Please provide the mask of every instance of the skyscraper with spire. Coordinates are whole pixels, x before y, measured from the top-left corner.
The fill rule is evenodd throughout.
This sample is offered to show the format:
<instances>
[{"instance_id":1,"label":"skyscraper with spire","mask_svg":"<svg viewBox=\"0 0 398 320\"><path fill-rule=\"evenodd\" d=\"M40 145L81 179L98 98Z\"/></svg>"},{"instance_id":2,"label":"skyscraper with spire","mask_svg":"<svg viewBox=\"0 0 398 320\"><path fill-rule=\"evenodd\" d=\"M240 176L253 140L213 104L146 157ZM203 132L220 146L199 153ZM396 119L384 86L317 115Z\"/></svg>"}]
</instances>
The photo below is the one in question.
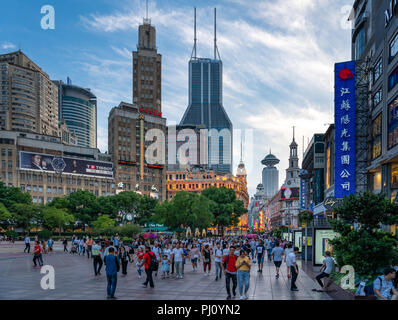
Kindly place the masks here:
<instances>
[{"instance_id":1,"label":"skyscraper with spire","mask_svg":"<svg viewBox=\"0 0 398 320\"><path fill-rule=\"evenodd\" d=\"M216 27L216 8L214 11L214 55L213 59L207 58L197 58L197 51L196 24L196 9L195 7L194 24L194 45L189 65L189 103L181 121L179 126L198 126L203 127L208 130L207 159L209 168L216 171L232 173L232 134L233 126L223 106L223 86L222 79L223 65L217 48Z\"/></svg>"}]
</instances>

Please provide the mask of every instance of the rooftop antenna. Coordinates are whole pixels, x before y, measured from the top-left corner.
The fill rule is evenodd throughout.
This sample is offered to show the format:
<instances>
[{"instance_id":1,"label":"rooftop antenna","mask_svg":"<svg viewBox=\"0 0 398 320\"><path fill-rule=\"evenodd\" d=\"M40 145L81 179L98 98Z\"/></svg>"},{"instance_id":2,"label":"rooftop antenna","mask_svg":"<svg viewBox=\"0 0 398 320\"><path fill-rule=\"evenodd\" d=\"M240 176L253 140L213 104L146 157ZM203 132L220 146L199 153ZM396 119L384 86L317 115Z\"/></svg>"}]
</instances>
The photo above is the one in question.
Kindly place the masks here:
<instances>
[{"instance_id":1,"label":"rooftop antenna","mask_svg":"<svg viewBox=\"0 0 398 320\"><path fill-rule=\"evenodd\" d=\"M216 21L216 8L214 8L214 58L216 61L217 57L217 53L220 60L221 60L217 45L217 35L216 30L217 26Z\"/></svg>"},{"instance_id":2,"label":"rooftop antenna","mask_svg":"<svg viewBox=\"0 0 398 320\"><path fill-rule=\"evenodd\" d=\"M193 51L191 55L191 60L192 58L196 60L197 58L197 46L196 29L196 7L194 7L194 44Z\"/></svg>"},{"instance_id":3,"label":"rooftop antenna","mask_svg":"<svg viewBox=\"0 0 398 320\"><path fill-rule=\"evenodd\" d=\"M240 149L241 149L240 152L240 162L242 163L243 162L242 159L242 153L243 155L242 148L242 140L241 138Z\"/></svg>"},{"instance_id":4,"label":"rooftop antenna","mask_svg":"<svg viewBox=\"0 0 398 320\"><path fill-rule=\"evenodd\" d=\"M146 0L146 18L144 18L144 24L150 24L150 21L148 17L148 0Z\"/></svg>"}]
</instances>

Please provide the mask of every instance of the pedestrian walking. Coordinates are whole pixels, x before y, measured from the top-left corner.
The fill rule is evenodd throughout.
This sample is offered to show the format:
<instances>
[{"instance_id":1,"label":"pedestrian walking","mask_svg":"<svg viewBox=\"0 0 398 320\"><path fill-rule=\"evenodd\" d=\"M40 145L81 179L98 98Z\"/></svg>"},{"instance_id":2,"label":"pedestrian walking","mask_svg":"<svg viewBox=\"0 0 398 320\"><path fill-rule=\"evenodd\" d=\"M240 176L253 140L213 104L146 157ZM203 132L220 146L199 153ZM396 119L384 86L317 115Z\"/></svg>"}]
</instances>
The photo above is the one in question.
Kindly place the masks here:
<instances>
[{"instance_id":1,"label":"pedestrian walking","mask_svg":"<svg viewBox=\"0 0 398 320\"><path fill-rule=\"evenodd\" d=\"M26 250L29 255L30 251L30 237L26 234L24 241L25 242L25 246L24 253L26 253Z\"/></svg>"},{"instance_id":2,"label":"pedestrian walking","mask_svg":"<svg viewBox=\"0 0 398 320\"><path fill-rule=\"evenodd\" d=\"M115 254L115 250L111 247L108 252L110 253L105 257L104 262L106 266L107 288L107 299L116 299L115 294L117 283L117 272L119 272L120 268L120 263L119 259Z\"/></svg>"},{"instance_id":3,"label":"pedestrian walking","mask_svg":"<svg viewBox=\"0 0 398 320\"><path fill-rule=\"evenodd\" d=\"M144 254L145 254L142 247L140 247L142 246L138 247L136 257L137 255L137 260L136 265L138 274L140 280L142 277L142 272L145 272L145 265L144 267L143 262Z\"/></svg>"},{"instance_id":4,"label":"pedestrian walking","mask_svg":"<svg viewBox=\"0 0 398 320\"><path fill-rule=\"evenodd\" d=\"M287 271L287 278L290 279L291 277L291 270L290 265L287 264L286 259L289 253L292 252L293 252L293 245L292 243L288 243L287 242L286 247L284 250L284 262L286 263Z\"/></svg>"},{"instance_id":5,"label":"pedestrian walking","mask_svg":"<svg viewBox=\"0 0 398 320\"><path fill-rule=\"evenodd\" d=\"M183 278L182 273L182 268L183 252L183 248L181 248L181 244L179 243L178 242L176 246L172 251L172 260L174 263L176 271L176 279L181 279Z\"/></svg>"},{"instance_id":6,"label":"pedestrian walking","mask_svg":"<svg viewBox=\"0 0 398 320\"><path fill-rule=\"evenodd\" d=\"M209 244L206 244L202 254L203 256L203 263L204 271L205 275L209 276L210 275L211 267L211 250L209 246ZM206 274L206 269L208 269L208 271Z\"/></svg>"},{"instance_id":7,"label":"pedestrian walking","mask_svg":"<svg viewBox=\"0 0 398 320\"><path fill-rule=\"evenodd\" d=\"M298 254L299 250L297 247L294 247L294 251L289 253L286 259L286 263L290 265L291 273L292 277L291 278L291 291L299 291L296 285L296 281L299 273L298 268L296 261L296 254Z\"/></svg>"},{"instance_id":8,"label":"pedestrian walking","mask_svg":"<svg viewBox=\"0 0 398 320\"><path fill-rule=\"evenodd\" d=\"M230 285L231 279L233 284L232 293L234 297L236 296L237 280L237 272L236 263L237 259L235 253L235 246L230 246L228 255L223 258L222 265L223 271L225 275L226 281L226 289L228 296L227 295L227 300L231 300L231 292Z\"/></svg>"},{"instance_id":9,"label":"pedestrian walking","mask_svg":"<svg viewBox=\"0 0 398 320\"><path fill-rule=\"evenodd\" d=\"M251 263L249 255L248 257L248 252L245 250L241 250L240 255L236 262L237 274L240 297L240 300L246 299L247 301L248 297L248 293L250 281L250 273Z\"/></svg>"},{"instance_id":10,"label":"pedestrian walking","mask_svg":"<svg viewBox=\"0 0 398 320\"><path fill-rule=\"evenodd\" d=\"M222 265L221 267L223 255L223 251L221 247L221 243L219 241L214 252L215 257L214 262L215 262L216 276L215 281L217 281L222 278Z\"/></svg>"},{"instance_id":11,"label":"pedestrian walking","mask_svg":"<svg viewBox=\"0 0 398 320\"><path fill-rule=\"evenodd\" d=\"M167 255L163 255L162 266L162 279L165 279L167 274L167 276L168 276L170 269L170 261Z\"/></svg>"},{"instance_id":12,"label":"pedestrian walking","mask_svg":"<svg viewBox=\"0 0 398 320\"><path fill-rule=\"evenodd\" d=\"M119 258L121 262L122 268L122 275L125 276L127 275L127 267L129 262L131 262L131 258L128 252L125 248L126 247L122 246L120 247Z\"/></svg>"},{"instance_id":13,"label":"pedestrian walking","mask_svg":"<svg viewBox=\"0 0 398 320\"><path fill-rule=\"evenodd\" d=\"M90 254L91 256L92 258L92 247L94 243L93 238L92 240L91 236L87 239L86 244L87 258L90 258Z\"/></svg>"},{"instance_id":14,"label":"pedestrian walking","mask_svg":"<svg viewBox=\"0 0 398 320\"><path fill-rule=\"evenodd\" d=\"M93 260L93 264L95 275L96 276L102 274L100 273L103 263L103 261L101 255L101 249L100 242L98 241L96 241L92 247L91 251Z\"/></svg>"},{"instance_id":15,"label":"pedestrian walking","mask_svg":"<svg viewBox=\"0 0 398 320\"><path fill-rule=\"evenodd\" d=\"M152 266L157 262L155 254L152 252L149 246L145 246L146 251L143 258L142 264L145 268L146 276L147 276L146 280L143 284L143 287L146 288L149 282L151 288L154 288L154 284L153 280L152 273L155 269L158 270Z\"/></svg>"},{"instance_id":16,"label":"pedestrian walking","mask_svg":"<svg viewBox=\"0 0 398 320\"><path fill-rule=\"evenodd\" d=\"M67 240L68 239L64 238L62 244L63 242L64 250L63 252L68 252L67 245Z\"/></svg>"},{"instance_id":17,"label":"pedestrian walking","mask_svg":"<svg viewBox=\"0 0 398 320\"><path fill-rule=\"evenodd\" d=\"M197 271L196 270L198 266L197 264L199 259L200 253L198 246L196 243L194 243L190 252L190 256L191 262L193 269L193 271Z\"/></svg>"},{"instance_id":18,"label":"pedestrian walking","mask_svg":"<svg viewBox=\"0 0 398 320\"><path fill-rule=\"evenodd\" d=\"M36 261L38 261L40 267L43 266L42 253L42 249L39 241L36 241L36 243L34 247L34 251L33 253L34 257L33 258L34 267L37 267L37 265Z\"/></svg>"},{"instance_id":19,"label":"pedestrian walking","mask_svg":"<svg viewBox=\"0 0 398 320\"><path fill-rule=\"evenodd\" d=\"M258 268L258 272L262 273L264 258L265 248L262 241L260 239L260 241L256 248L256 252Z\"/></svg>"},{"instance_id":20,"label":"pedestrian walking","mask_svg":"<svg viewBox=\"0 0 398 320\"><path fill-rule=\"evenodd\" d=\"M47 242L48 252L53 252L53 246L54 242L51 237L50 237Z\"/></svg>"},{"instance_id":21,"label":"pedestrian walking","mask_svg":"<svg viewBox=\"0 0 398 320\"><path fill-rule=\"evenodd\" d=\"M278 242L276 242L276 246L273 248L271 252L271 256L274 262L274 264L276 268L276 279L280 278L279 277L280 268L281 266L284 253L284 250L280 247Z\"/></svg>"}]
</instances>

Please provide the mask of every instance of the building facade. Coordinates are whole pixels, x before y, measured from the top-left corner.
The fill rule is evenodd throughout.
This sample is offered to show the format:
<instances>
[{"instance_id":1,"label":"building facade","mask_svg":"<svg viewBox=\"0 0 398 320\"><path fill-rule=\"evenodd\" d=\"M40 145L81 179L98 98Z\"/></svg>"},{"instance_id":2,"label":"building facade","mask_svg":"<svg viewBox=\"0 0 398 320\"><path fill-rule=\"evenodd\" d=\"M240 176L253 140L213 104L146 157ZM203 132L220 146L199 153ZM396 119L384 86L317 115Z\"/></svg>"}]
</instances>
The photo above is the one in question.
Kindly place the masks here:
<instances>
[{"instance_id":1,"label":"building facade","mask_svg":"<svg viewBox=\"0 0 398 320\"><path fill-rule=\"evenodd\" d=\"M248 207L249 199L247 188L246 178L243 173L235 177L232 174L216 172L213 170L207 170L199 166L179 171L167 171L167 199L172 200L177 193L182 191L193 192L199 194L201 194L203 190L214 187L218 188L224 187L235 190L237 200L242 200L246 209Z\"/></svg>"},{"instance_id":2,"label":"building facade","mask_svg":"<svg viewBox=\"0 0 398 320\"><path fill-rule=\"evenodd\" d=\"M300 208L299 202L300 188L300 180L299 175L300 169L298 165L299 160L297 150L298 146L293 135L293 140L290 145L290 149L289 166L286 170L286 178L284 184L282 185L280 198L281 202L281 215L282 225L292 226L293 228L298 227L298 215Z\"/></svg>"},{"instance_id":3,"label":"building facade","mask_svg":"<svg viewBox=\"0 0 398 320\"><path fill-rule=\"evenodd\" d=\"M324 134L315 134L308 145L303 157L302 164L302 169L300 172L300 210L312 210L315 214L323 212L321 206L318 210L318 205L322 205L324 198L324 178L325 174L324 170L325 156L325 149Z\"/></svg>"},{"instance_id":4,"label":"building facade","mask_svg":"<svg viewBox=\"0 0 398 320\"><path fill-rule=\"evenodd\" d=\"M69 128L77 137L77 145L90 148L97 148L97 98L91 91L91 90L70 84L66 84L61 81L53 81L58 86L59 106L59 121L65 120L65 122Z\"/></svg>"},{"instance_id":5,"label":"building facade","mask_svg":"<svg viewBox=\"0 0 398 320\"><path fill-rule=\"evenodd\" d=\"M270 199L278 192L279 186L279 170L274 166L280 162L279 158L278 160L271 152L261 161L262 164L266 166L262 171L262 183L264 187L264 192L266 196Z\"/></svg>"},{"instance_id":6,"label":"building facade","mask_svg":"<svg viewBox=\"0 0 398 320\"><path fill-rule=\"evenodd\" d=\"M85 148L63 144L59 137L12 131L0 130L0 140L1 180L8 186L18 187L24 192L29 192L32 196L34 203L46 203L51 201L56 197L62 197L78 190L87 190L98 196L104 196L115 195L116 187L113 177L113 165L110 161L111 157L107 154L100 153L98 149Z\"/></svg>"},{"instance_id":7,"label":"building facade","mask_svg":"<svg viewBox=\"0 0 398 320\"><path fill-rule=\"evenodd\" d=\"M133 51L133 103L151 111L162 112L161 103L161 55L157 53L156 38L156 31L155 27L151 25L150 19L144 19L143 24L139 26L137 51Z\"/></svg>"},{"instance_id":8,"label":"building facade","mask_svg":"<svg viewBox=\"0 0 398 320\"><path fill-rule=\"evenodd\" d=\"M115 180L117 185L122 184L124 190L140 191L141 194L150 196L155 187L158 194L158 198L161 202L166 199L166 186L165 147L166 119L148 112L148 110L129 103L121 102L118 106L111 109L108 119L108 151L115 166Z\"/></svg>"},{"instance_id":9,"label":"building facade","mask_svg":"<svg viewBox=\"0 0 398 320\"><path fill-rule=\"evenodd\" d=\"M368 132L369 143L367 163L368 189L376 193L383 192L393 200L397 200L398 187L398 85L398 36L398 21L397 16L398 6L396 1L385 0L381 1L355 1L351 17L353 21L354 29L352 40L352 58L358 60L366 60L371 71L369 75L369 89L370 94L368 98L369 114Z\"/></svg>"},{"instance_id":10,"label":"building facade","mask_svg":"<svg viewBox=\"0 0 398 320\"><path fill-rule=\"evenodd\" d=\"M58 90L56 85L52 82L47 74L21 51L13 52L0 55L1 90L0 91L0 129L5 130L35 133L54 136L58 137Z\"/></svg>"}]
</instances>

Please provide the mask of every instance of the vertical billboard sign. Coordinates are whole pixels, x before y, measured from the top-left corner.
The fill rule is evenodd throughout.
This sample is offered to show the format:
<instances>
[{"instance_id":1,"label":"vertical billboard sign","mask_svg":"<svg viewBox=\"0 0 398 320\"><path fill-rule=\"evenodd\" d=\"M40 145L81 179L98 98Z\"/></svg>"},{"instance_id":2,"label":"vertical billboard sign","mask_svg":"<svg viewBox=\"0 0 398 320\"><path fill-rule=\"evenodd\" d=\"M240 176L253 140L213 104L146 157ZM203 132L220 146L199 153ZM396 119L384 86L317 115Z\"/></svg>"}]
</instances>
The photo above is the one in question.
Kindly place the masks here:
<instances>
[{"instance_id":1,"label":"vertical billboard sign","mask_svg":"<svg viewBox=\"0 0 398 320\"><path fill-rule=\"evenodd\" d=\"M355 95L355 61L335 63L335 178L334 197L341 198L355 192L355 118L356 114Z\"/></svg>"}]
</instances>

